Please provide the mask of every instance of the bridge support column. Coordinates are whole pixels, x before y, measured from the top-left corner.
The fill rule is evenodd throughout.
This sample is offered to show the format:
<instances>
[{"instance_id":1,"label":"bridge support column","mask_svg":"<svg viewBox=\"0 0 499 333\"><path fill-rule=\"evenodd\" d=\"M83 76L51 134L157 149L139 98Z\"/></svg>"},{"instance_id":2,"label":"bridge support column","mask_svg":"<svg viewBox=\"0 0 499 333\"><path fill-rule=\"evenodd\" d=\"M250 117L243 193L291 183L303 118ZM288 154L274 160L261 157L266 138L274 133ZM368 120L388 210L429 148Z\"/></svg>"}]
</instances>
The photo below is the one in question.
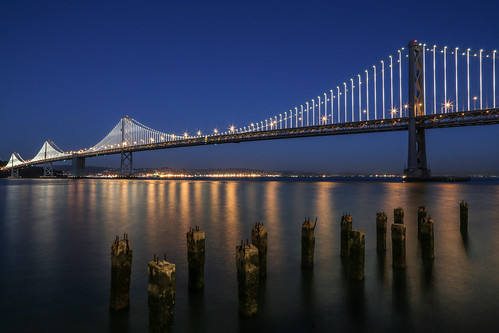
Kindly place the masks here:
<instances>
[{"instance_id":1,"label":"bridge support column","mask_svg":"<svg viewBox=\"0 0 499 333\"><path fill-rule=\"evenodd\" d=\"M11 171L11 178L19 178L19 169L17 168L12 168Z\"/></svg>"},{"instance_id":2,"label":"bridge support column","mask_svg":"<svg viewBox=\"0 0 499 333\"><path fill-rule=\"evenodd\" d=\"M121 151L121 176L124 177L129 177L133 175L133 159L132 152Z\"/></svg>"},{"instance_id":3,"label":"bridge support column","mask_svg":"<svg viewBox=\"0 0 499 333\"><path fill-rule=\"evenodd\" d=\"M425 136L425 129L419 125L416 118L425 114L424 105L424 83L423 60L423 47L417 44L417 41L411 41L408 46L409 54L409 100L408 107L409 117L408 130L409 134L408 159L407 168L403 171L406 178L415 180L420 179L426 179L431 176L431 172L427 166Z\"/></svg>"},{"instance_id":4,"label":"bridge support column","mask_svg":"<svg viewBox=\"0 0 499 333\"><path fill-rule=\"evenodd\" d=\"M44 177L53 177L53 166L52 162L45 162L44 167Z\"/></svg>"},{"instance_id":5,"label":"bridge support column","mask_svg":"<svg viewBox=\"0 0 499 333\"><path fill-rule=\"evenodd\" d=\"M84 177L85 175L85 158L77 155L73 155L72 160L72 176L77 178Z\"/></svg>"}]
</instances>

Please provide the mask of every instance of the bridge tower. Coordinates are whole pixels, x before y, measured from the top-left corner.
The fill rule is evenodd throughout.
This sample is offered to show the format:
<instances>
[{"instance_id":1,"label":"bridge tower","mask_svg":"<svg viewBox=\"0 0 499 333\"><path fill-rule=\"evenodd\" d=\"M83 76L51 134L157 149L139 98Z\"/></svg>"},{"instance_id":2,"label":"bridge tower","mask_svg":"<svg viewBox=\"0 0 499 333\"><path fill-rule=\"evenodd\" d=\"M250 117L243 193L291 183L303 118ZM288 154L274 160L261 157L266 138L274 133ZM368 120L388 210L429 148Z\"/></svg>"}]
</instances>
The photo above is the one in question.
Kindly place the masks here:
<instances>
[{"instance_id":1,"label":"bridge tower","mask_svg":"<svg viewBox=\"0 0 499 333\"><path fill-rule=\"evenodd\" d=\"M414 40L409 42L408 48L409 54L409 95L408 112L409 112L408 135L408 160L407 167L404 171L404 176L410 179L424 179L431 177L431 172L427 166L425 136L425 131L423 127L419 125L417 117L425 115L424 104L424 82L423 59L423 46L419 44Z\"/></svg>"},{"instance_id":2,"label":"bridge tower","mask_svg":"<svg viewBox=\"0 0 499 333\"><path fill-rule=\"evenodd\" d=\"M45 159L44 168L44 177L53 177L53 166L52 162L47 162L47 155L48 143L47 141L44 145L44 161Z\"/></svg>"},{"instance_id":3,"label":"bridge tower","mask_svg":"<svg viewBox=\"0 0 499 333\"><path fill-rule=\"evenodd\" d=\"M132 134L132 125L127 115L121 119L121 135L122 133L121 142L121 177L129 177L133 175L133 159L132 152L126 150L127 146L132 146L133 141Z\"/></svg>"}]
</instances>

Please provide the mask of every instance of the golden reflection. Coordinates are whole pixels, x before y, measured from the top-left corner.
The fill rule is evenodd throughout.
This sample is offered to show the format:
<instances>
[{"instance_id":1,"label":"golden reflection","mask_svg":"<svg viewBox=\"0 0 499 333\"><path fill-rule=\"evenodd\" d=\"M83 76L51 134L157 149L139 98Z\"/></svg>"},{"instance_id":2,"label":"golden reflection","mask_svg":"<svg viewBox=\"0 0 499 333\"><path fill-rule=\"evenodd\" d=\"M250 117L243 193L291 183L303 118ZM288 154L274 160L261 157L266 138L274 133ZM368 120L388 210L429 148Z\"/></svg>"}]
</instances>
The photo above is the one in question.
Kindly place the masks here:
<instances>
[{"instance_id":1,"label":"golden reflection","mask_svg":"<svg viewBox=\"0 0 499 333\"><path fill-rule=\"evenodd\" d=\"M180 211L178 217L173 217L179 225L181 225L187 233L189 226L195 221L191 221L190 202L190 195L191 185L189 181L182 181L179 186L180 192L180 200L178 204L180 205Z\"/></svg>"}]
</instances>

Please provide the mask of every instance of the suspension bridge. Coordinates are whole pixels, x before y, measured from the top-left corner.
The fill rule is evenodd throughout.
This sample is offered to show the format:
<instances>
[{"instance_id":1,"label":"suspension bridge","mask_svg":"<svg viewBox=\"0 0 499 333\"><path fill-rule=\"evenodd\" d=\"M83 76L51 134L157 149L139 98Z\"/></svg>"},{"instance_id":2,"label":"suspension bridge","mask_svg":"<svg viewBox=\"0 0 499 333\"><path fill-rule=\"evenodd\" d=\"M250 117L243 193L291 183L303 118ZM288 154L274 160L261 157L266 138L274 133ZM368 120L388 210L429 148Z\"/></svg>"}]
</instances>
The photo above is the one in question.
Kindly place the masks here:
<instances>
[{"instance_id":1,"label":"suspension bridge","mask_svg":"<svg viewBox=\"0 0 499 333\"><path fill-rule=\"evenodd\" d=\"M64 152L51 139L44 142L38 153L32 159L24 159L16 152L12 154L4 170L11 170L11 177L19 177L19 169L36 165L44 165L44 176L53 176L53 162L72 160L72 176L81 178L85 173L85 159L93 157L115 154L121 154L121 176L133 175L133 153L148 150L176 148L192 146L318 136L395 131L408 131L408 160L404 175L410 179L425 179L431 176L426 157L425 130L435 128L499 124L499 110L497 106L496 73L497 51L491 51L431 46L411 40L407 48L402 48L356 76L300 105L266 119L253 122L238 128L232 126L226 131L211 130L205 133L198 132L194 135L163 132L150 128L127 116L120 119L114 128L99 142L90 148Z\"/></svg>"}]
</instances>

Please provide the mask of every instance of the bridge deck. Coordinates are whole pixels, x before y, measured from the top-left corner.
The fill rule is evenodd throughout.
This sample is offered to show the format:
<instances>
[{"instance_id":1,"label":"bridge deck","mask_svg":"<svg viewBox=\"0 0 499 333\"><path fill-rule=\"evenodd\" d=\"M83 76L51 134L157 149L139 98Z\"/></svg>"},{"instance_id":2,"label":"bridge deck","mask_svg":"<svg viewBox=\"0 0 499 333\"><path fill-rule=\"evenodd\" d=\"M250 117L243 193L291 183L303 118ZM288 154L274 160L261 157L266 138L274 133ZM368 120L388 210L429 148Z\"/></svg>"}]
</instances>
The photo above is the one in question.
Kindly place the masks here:
<instances>
[{"instance_id":1,"label":"bridge deck","mask_svg":"<svg viewBox=\"0 0 499 333\"><path fill-rule=\"evenodd\" d=\"M124 148L118 148L103 150L95 152L83 152L75 155L85 158L115 154L123 152L134 152L161 149L167 149L194 146L269 140L319 136L369 133L407 130L409 117L401 118L385 119L333 124L262 131L251 131L220 135L214 135L191 137L184 139L132 146ZM454 127L499 124L499 108L475 111L457 112L442 114L428 115L417 117L418 126L428 129ZM23 164L15 166L16 168L49 162L66 161L72 157L59 157L33 162L29 161ZM7 165L4 169L11 169Z\"/></svg>"}]
</instances>

